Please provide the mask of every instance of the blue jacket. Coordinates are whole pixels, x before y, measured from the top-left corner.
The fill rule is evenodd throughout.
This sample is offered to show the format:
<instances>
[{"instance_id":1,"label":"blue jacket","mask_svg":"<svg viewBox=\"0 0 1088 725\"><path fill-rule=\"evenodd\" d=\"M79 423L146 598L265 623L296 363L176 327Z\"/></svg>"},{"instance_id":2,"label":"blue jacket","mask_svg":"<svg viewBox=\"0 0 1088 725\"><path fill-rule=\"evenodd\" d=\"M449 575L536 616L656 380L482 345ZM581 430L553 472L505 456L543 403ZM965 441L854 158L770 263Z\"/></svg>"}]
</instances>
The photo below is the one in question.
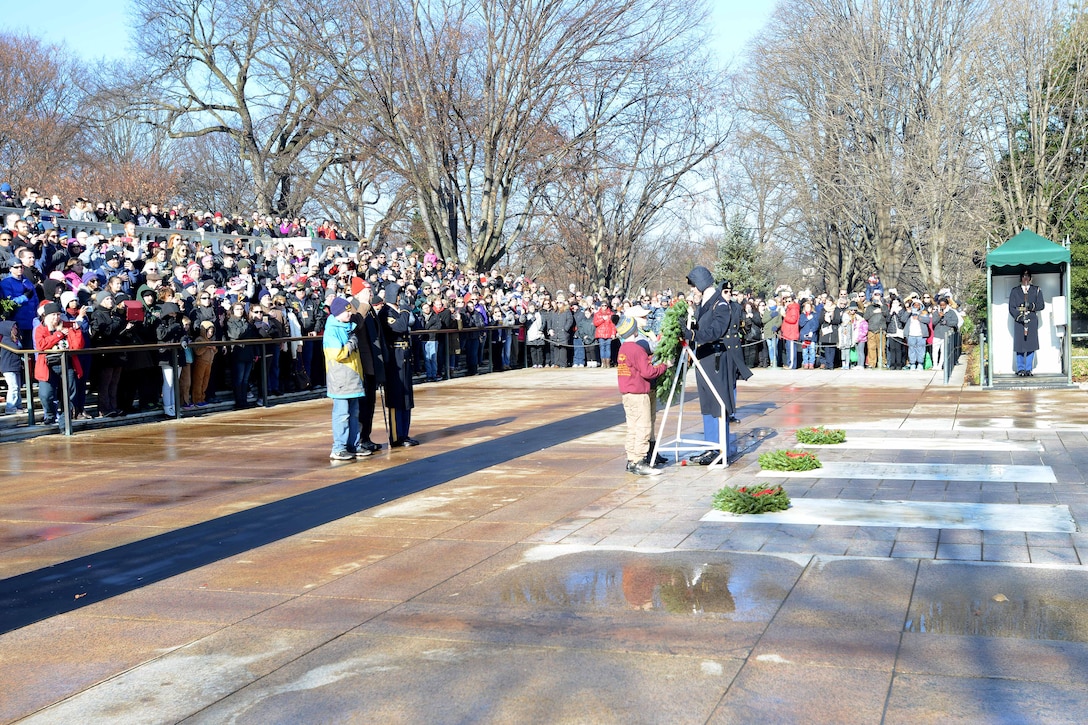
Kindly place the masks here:
<instances>
[{"instance_id":1,"label":"blue jacket","mask_svg":"<svg viewBox=\"0 0 1088 725\"><path fill-rule=\"evenodd\" d=\"M25 277L19 278L10 275L0 280L0 294L19 303L19 307L15 310L14 319L22 330L31 330L37 314L38 299L33 282Z\"/></svg>"},{"instance_id":2,"label":"blue jacket","mask_svg":"<svg viewBox=\"0 0 1088 725\"><path fill-rule=\"evenodd\" d=\"M326 366L326 390L328 398L347 399L363 397L365 392L363 367L358 347L358 339L354 332L354 323L342 322L331 315L326 321L323 336L323 350Z\"/></svg>"},{"instance_id":3,"label":"blue jacket","mask_svg":"<svg viewBox=\"0 0 1088 725\"><path fill-rule=\"evenodd\" d=\"M0 348L0 372L22 372L24 369L22 357L16 353ZM0 321L0 342L9 347L21 348L21 343L18 337L13 337L12 332L17 323L13 321L8 320L6 321Z\"/></svg>"},{"instance_id":4,"label":"blue jacket","mask_svg":"<svg viewBox=\"0 0 1088 725\"><path fill-rule=\"evenodd\" d=\"M800 340L803 341L807 340L815 343L819 341L819 330L822 313L822 306L818 306L812 315L811 319L806 320L803 312L799 320L800 330Z\"/></svg>"}]
</instances>

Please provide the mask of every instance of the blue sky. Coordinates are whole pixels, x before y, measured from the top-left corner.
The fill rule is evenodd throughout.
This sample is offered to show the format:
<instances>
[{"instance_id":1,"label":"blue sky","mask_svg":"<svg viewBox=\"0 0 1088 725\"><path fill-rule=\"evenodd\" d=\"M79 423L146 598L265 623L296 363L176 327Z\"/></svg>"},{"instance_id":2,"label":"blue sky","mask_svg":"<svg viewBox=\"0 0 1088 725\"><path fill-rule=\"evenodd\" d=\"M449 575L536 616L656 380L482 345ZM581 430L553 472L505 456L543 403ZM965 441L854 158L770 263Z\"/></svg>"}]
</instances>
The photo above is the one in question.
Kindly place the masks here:
<instances>
[{"instance_id":1,"label":"blue sky","mask_svg":"<svg viewBox=\"0 0 1088 725\"><path fill-rule=\"evenodd\" d=\"M131 54L130 39L131 23L128 16L129 3L124 0L53 0L46 7L26 3L20 8L6 8L0 16L0 29L27 33L49 42L64 43L85 59L92 60L100 58L119 59ZM717 38L716 49L723 61L731 60L741 53L747 40L763 26L777 0L709 0Z\"/></svg>"}]
</instances>

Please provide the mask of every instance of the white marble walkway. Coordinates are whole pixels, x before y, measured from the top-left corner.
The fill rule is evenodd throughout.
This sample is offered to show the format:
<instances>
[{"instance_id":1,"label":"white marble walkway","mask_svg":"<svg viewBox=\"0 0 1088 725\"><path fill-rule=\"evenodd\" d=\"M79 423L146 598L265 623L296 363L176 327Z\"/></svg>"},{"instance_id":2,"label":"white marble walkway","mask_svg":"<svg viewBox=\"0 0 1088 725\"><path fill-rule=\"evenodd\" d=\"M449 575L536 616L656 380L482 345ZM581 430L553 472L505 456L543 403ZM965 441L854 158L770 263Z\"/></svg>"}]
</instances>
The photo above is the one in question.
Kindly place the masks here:
<instances>
[{"instance_id":1,"label":"white marble walkway","mask_svg":"<svg viewBox=\"0 0 1088 725\"><path fill-rule=\"evenodd\" d=\"M794 498L789 510L760 514L738 515L720 511L711 511L702 518L702 522L746 522L776 524L903 527L942 529L958 529L1070 533L1078 530L1068 505L989 504L940 502L851 500L837 499Z\"/></svg>"}]
</instances>

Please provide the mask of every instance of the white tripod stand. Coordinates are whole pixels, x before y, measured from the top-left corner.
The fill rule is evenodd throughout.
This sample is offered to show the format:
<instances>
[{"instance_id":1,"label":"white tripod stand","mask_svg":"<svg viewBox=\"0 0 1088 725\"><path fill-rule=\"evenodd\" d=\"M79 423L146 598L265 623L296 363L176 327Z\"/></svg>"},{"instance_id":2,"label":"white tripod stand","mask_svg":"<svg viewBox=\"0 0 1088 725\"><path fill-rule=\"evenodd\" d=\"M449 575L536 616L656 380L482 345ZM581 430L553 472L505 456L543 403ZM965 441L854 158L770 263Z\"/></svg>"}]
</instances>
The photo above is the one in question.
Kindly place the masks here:
<instances>
[{"instance_id":1,"label":"white tripod stand","mask_svg":"<svg viewBox=\"0 0 1088 725\"><path fill-rule=\"evenodd\" d=\"M722 468L728 466L729 434L729 425L725 402L721 398L691 347L687 343L683 343L677 372L674 378L667 403L661 419L654 449L650 457L652 462L660 450L671 450L678 460L681 453L705 451L712 445L704 439L684 438L682 432L685 397L685 380L689 367L694 367L697 375L701 375L720 406L721 414L719 418L719 454L710 465ZM674 436L666 440L664 436L670 412L679 389L679 398Z\"/></svg>"}]
</instances>

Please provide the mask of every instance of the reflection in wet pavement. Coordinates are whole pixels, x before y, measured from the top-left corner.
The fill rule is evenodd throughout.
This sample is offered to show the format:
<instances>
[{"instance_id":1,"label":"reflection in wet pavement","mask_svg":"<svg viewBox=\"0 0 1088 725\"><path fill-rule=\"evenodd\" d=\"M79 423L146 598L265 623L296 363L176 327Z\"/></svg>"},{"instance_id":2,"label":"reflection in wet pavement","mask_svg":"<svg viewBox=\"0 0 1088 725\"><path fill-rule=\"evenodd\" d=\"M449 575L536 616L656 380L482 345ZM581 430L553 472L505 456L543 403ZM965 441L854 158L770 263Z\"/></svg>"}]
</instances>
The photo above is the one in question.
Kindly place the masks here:
<instances>
[{"instance_id":1,"label":"reflection in wet pavement","mask_svg":"<svg viewBox=\"0 0 1088 725\"><path fill-rule=\"evenodd\" d=\"M1088 620L1081 616L1084 604L1041 594L1035 597L1011 598L999 593L988 599L967 597L946 597L942 600L928 602L917 607L917 616L907 621L905 631L922 633L964 635L1040 640L1057 640L1079 642L1088 642Z\"/></svg>"},{"instance_id":2,"label":"reflection in wet pavement","mask_svg":"<svg viewBox=\"0 0 1088 725\"><path fill-rule=\"evenodd\" d=\"M600 611L611 610L638 610L676 615L711 615L741 621L767 620L784 599L801 569L798 565L770 557L707 553L646 553L600 550L526 564L495 577L494 596L504 605Z\"/></svg>"}]
</instances>

